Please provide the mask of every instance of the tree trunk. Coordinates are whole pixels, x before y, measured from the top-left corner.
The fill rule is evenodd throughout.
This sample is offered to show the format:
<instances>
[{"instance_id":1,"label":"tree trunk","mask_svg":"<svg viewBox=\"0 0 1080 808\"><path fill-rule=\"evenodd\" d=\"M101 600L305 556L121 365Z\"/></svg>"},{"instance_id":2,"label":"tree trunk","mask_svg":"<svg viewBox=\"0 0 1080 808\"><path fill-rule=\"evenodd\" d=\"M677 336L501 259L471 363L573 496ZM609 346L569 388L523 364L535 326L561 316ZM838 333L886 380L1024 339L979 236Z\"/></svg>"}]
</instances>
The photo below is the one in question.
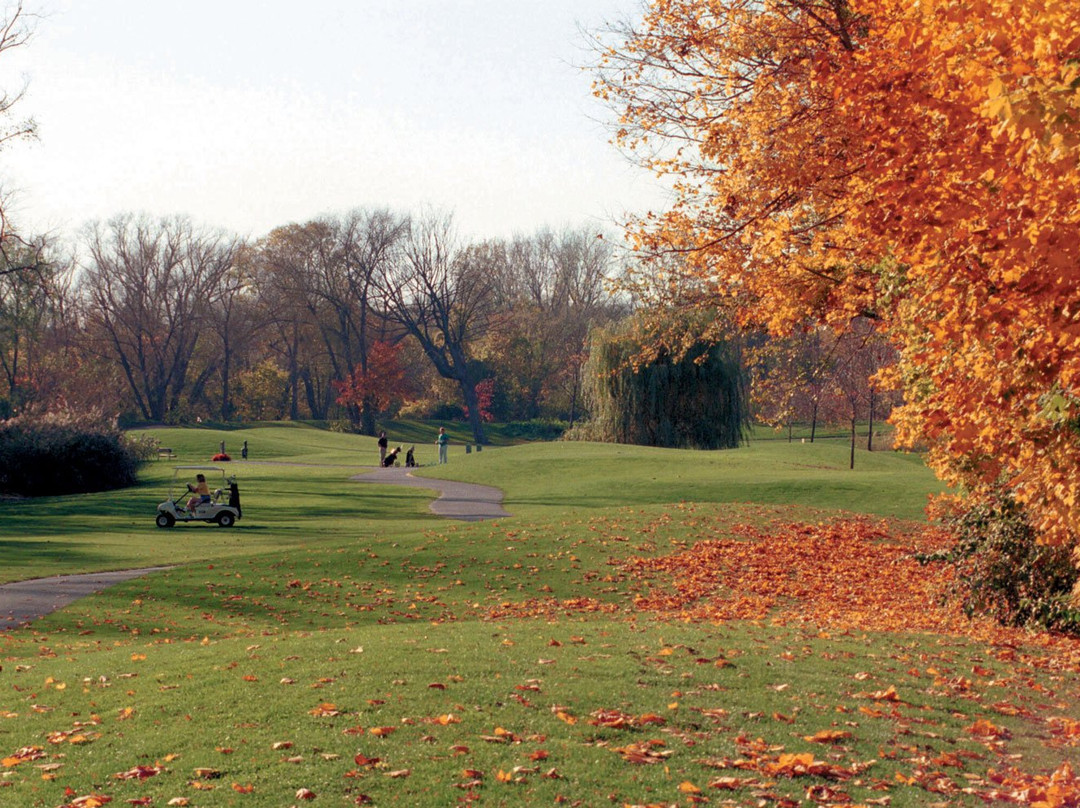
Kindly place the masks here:
<instances>
[{"instance_id":1,"label":"tree trunk","mask_svg":"<svg viewBox=\"0 0 1080 808\"><path fill-rule=\"evenodd\" d=\"M469 379L459 379L459 384L468 413L469 420L476 443L482 445L487 443L483 428L475 385Z\"/></svg>"},{"instance_id":2,"label":"tree trunk","mask_svg":"<svg viewBox=\"0 0 1080 808\"><path fill-rule=\"evenodd\" d=\"M576 409L578 393L580 385L576 382L572 385L572 391L569 418L569 425L568 429L572 429L574 425L576 414Z\"/></svg>"},{"instance_id":3,"label":"tree trunk","mask_svg":"<svg viewBox=\"0 0 1080 808\"><path fill-rule=\"evenodd\" d=\"M376 415L375 408L370 396L363 399L360 414L360 434L374 437L376 434Z\"/></svg>"},{"instance_id":4,"label":"tree trunk","mask_svg":"<svg viewBox=\"0 0 1080 808\"><path fill-rule=\"evenodd\" d=\"M874 390L872 386L869 391L869 423L867 443L867 451L872 453L873 449L874 412Z\"/></svg>"},{"instance_id":5,"label":"tree trunk","mask_svg":"<svg viewBox=\"0 0 1080 808\"><path fill-rule=\"evenodd\" d=\"M311 419L320 420L326 417L326 414L322 407L316 390L316 386L312 378L309 370L306 368L301 370L300 377L304 387L305 396Z\"/></svg>"},{"instance_id":6,"label":"tree trunk","mask_svg":"<svg viewBox=\"0 0 1080 808\"><path fill-rule=\"evenodd\" d=\"M351 430L359 432L361 429L361 416L362 414L361 407L354 403L350 403L345 406L347 416Z\"/></svg>"},{"instance_id":7,"label":"tree trunk","mask_svg":"<svg viewBox=\"0 0 1080 808\"><path fill-rule=\"evenodd\" d=\"M289 405L290 420L295 421L299 420L299 398L300 372L298 359L299 343L298 329L294 322L293 327L292 340L288 343L289 385L289 392L290 396Z\"/></svg>"},{"instance_id":8,"label":"tree trunk","mask_svg":"<svg viewBox=\"0 0 1080 808\"><path fill-rule=\"evenodd\" d=\"M849 468L853 470L855 462L856 434L856 421L853 416L851 420L850 447L850 457Z\"/></svg>"},{"instance_id":9,"label":"tree trunk","mask_svg":"<svg viewBox=\"0 0 1080 808\"><path fill-rule=\"evenodd\" d=\"M231 400L230 379L231 367L231 350L227 345L223 352L222 363L222 390L221 417L223 421L228 422L231 418L233 410L233 406Z\"/></svg>"}]
</instances>

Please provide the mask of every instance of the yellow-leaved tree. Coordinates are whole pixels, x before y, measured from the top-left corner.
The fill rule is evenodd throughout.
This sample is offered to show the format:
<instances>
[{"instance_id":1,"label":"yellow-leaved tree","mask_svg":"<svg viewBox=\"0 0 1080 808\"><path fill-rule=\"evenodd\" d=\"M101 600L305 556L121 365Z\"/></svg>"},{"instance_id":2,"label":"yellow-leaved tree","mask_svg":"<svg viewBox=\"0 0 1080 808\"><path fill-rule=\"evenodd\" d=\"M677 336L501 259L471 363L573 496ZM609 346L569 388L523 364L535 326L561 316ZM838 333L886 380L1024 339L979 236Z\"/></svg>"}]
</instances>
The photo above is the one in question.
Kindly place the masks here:
<instances>
[{"instance_id":1,"label":"yellow-leaved tree","mask_svg":"<svg viewBox=\"0 0 1080 808\"><path fill-rule=\"evenodd\" d=\"M676 201L668 212L636 222L631 233L643 255L683 257L656 264L670 276L652 288L691 289L710 305L736 306L743 320L782 332L808 318L840 328L857 316L871 317L901 351L897 372L906 396L896 421L905 440L927 442L930 462L940 475L969 497L987 496L1002 487L1021 504L1045 541L1074 543L1080 534L1080 19L1073 2L1035 0L652 0L639 23L602 34L595 89L619 114L617 142L648 168L673 180Z\"/></svg>"}]
</instances>

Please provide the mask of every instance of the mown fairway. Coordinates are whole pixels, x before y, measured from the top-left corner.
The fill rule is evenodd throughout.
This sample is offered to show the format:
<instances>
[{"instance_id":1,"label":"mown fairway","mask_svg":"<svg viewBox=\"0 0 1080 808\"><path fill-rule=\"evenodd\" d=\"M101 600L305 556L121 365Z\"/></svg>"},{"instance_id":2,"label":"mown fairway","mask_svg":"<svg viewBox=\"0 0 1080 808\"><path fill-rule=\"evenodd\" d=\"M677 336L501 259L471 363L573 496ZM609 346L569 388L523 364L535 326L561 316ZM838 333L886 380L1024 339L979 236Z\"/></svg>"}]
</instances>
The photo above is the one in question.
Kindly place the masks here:
<instances>
[{"instance_id":1,"label":"mown fairway","mask_svg":"<svg viewBox=\"0 0 1080 808\"><path fill-rule=\"evenodd\" d=\"M376 455L374 441L301 428L160 431L183 463L207 462L223 438L234 455L247 438L252 459L229 465L241 478L245 518L231 531L197 523L159 531L152 519L173 464L151 461L139 488L112 494L0 505L4 581L74 571L175 563L171 571L118 586L0 639L0 806L186 805L190 806L517 805L864 804L887 805L980 804L994 792L1032 787L1076 752L1080 729L1074 644L964 623L931 596L942 571L915 565L909 547L926 546L917 521L934 480L915 457L861 453L851 473L845 447L764 441L734 452L704 453L559 443L452 453L449 466L420 470L502 487L512 518L489 523L457 524L429 515L423 492L350 482ZM433 448L417 445L422 463L433 460Z\"/></svg>"}]
</instances>

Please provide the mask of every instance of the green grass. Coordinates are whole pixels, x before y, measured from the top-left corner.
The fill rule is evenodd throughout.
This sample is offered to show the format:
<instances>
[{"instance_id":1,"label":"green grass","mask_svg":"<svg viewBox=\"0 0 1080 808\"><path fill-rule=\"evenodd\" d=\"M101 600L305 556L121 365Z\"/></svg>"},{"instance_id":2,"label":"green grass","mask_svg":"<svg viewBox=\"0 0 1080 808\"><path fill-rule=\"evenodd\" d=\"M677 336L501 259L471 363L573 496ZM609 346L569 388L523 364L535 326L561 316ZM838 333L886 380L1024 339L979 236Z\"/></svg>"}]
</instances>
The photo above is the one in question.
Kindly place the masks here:
<instances>
[{"instance_id":1,"label":"green grass","mask_svg":"<svg viewBox=\"0 0 1080 808\"><path fill-rule=\"evenodd\" d=\"M472 793L493 804L554 804L558 795L592 804L678 801L678 784L689 781L706 791L710 780L741 771L719 768L722 762L745 755L746 742L762 738L779 752L807 752L848 768L870 764L864 776L843 788L856 800L891 794L894 805L925 805L926 791L895 788L895 774L911 775L910 757L965 753L982 760L987 750L962 730L970 720L955 709L955 697L935 691L924 670L932 665L960 672L984 659L969 648L917 637L828 639L790 630L587 622L558 624L402 625L164 645L146 642L63 658L39 658L8 678L48 712L30 712L23 697L10 705L27 717L7 720L4 733L40 741L57 731L79 731L89 742L54 744L49 759L59 763L56 780L17 782L7 792L22 805L59 805L64 784L102 784L79 793L106 793L121 800L150 797L158 805L180 795L208 805L289 805L299 788L308 788L329 804L344 804L363 793L381 805L442 805L449 795ZM896 685L905 703L879 717L867 717L849 705L881 706L864 694ZM659 719L639 727L609 728L589 723L599 709ZM658 765L628 765L616 750L637 742L664 756ZM165 770L143 781L117 781L115 774L154 764ZM852 733L848 739L825 745L804 739L828 728ZM804 783L777 782L775 792L800 796ZM193 774L204 767L221 773L208 781ZM1022 735L1022 720L999 721ZM233 784L255 787L250 795L234 792ZM357 754L379 763L357 766ZM513 776L511 782L499 782L499 771ZM195 781L214 789L200 794Z\"/></svg>"},{"instance_id":2,"label":"green grass","mask_svg":"<svg viewBox=\"0 0 1080 808\"><path fill-rule=\"evenodd\" d=\"M176 568L99 592L0 641L0 759L36 745L44 757L0 766L0 805L53 808L90 793L163 805L181 796L192 806L282 806L306 804L296 793L309 788L317 805L427 805L478 804L689 805L695 787L714 804L771 805L783 798L810 805L807 788L838 788L857 802L889 797L891 806L982 804L976 795L932 792L939 771L957 788L985 786L987 770L1019 763L1027 772L1049 772L1075 751L1045 745L1049 716L1079 718L1074 658L1040 649L996 646L958 637L823 631L761 623L689 623L657 621L628 609L638 585L612 574L620 558L667 553L701 538L735 535L739 524L827 518L837 510L916 520L935 482L914 456L860 453L854 473L846 468L846 447L761 441L734 452L705 453L566 443L451 451L450 464L420 470L501 486L513 518L467 525L431 517L424 492L350 482L376 454L374 440L304 428L261 427L242 431L158 430L185 463L205 462L224 438L231 453L246 436L252 459L230 465L240 475L246 515L233 530L198 524L158 530L153 513L174 463L151 461L138 488L112 494L4 503L0 542L6 580L70 571L168 563ZM859 773L840 783L820 777L765 776L733 764L757 758L760 768L790 752ZM497 620L505 605L583 596L614 610ZM964 730L981 717L1012 733L999 749ZM633 726L600 726L592 714L618 710ZM805 740L824 729L851 734L828 745ZM733 791L709 786L731 776L757 780ZM636 746L657 762L629 763L620 752ZM161 768L146 779L116 779L138 766ZM892 686L898 700L872 698Z\"/></svg>"},{"instance_id":3,"label":"green grass","mask_svg":"<svg viewBox=\"0 0 1080 808\"><path fill-rule=\"evenodd\" d=\"M738 450L703 452L588 443L540 443L517 447L489 449L419 474L498 485L505 490L508 508L555 507L604 507L670 503L682 501L800 505L814 508L860 512L911 519L921 519L929 493L941 490L918 456L910 454L860 451L854 472L848 468L849 448L834 443L792 444L780 441L756 441Z\"/></svg>"},{"instance_id":4,"label":"green grass","mask_svg":"<svg viewBox=\"0 0 1080 808\"><path fill-rule=\"evenodd\" d=\"M431 520L425 492L357 485L347 478L369 470L378 457L375 439L302 427L260 427L229 432L211 429L163 429L147 431L179 454L176 461L150 461L144 466L138 487L113 493L4 502L0 539L0 583L50 575L192 562L281 551L300 545L351 539L362 522L381 532L413 531L418 521ZM416 474L479 482L503 488L507 510L523 517L585 509L655 505L684 501L797 505L824 510L845 510L911 519L920 519L929 492L939 487L916 455L861 452L855 472L847 468L847 449L836 445L756 441L742 449L717 453L580 443L537 443L466 453L463 445L452 445L447 466L423 466ZM153 525L157 503L166 499L175 466L208 464L223 439L233 456L244 438L249 441L249 460L232 460L227 469L240 477L244 518L229 532L201 523L181 525L166 534ZM429 456L419 455L421 464L434 461L434 447Z\"/></svg>"}]
</instances>

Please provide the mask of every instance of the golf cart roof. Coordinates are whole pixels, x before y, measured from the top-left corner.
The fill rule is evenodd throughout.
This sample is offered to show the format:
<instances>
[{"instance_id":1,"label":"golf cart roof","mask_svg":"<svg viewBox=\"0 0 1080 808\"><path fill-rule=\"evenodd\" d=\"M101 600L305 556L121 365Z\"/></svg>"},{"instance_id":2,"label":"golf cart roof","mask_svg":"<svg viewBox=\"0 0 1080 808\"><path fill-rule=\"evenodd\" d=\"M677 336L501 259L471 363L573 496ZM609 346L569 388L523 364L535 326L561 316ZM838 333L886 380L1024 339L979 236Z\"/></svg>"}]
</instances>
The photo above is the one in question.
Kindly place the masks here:
<instances>
[{"instance_id":1,"label":"golf cart roof","mask_svg":"<svg viewBox=\"0 0 1080 808\"><path fill-rule=\"evenodd\" d=\"M174 467L175 472L187 471L196 472L208 472L206 471L225 473L225 469L218 466L202 465L179 465Z\"/></svg>"}]
</instances>

